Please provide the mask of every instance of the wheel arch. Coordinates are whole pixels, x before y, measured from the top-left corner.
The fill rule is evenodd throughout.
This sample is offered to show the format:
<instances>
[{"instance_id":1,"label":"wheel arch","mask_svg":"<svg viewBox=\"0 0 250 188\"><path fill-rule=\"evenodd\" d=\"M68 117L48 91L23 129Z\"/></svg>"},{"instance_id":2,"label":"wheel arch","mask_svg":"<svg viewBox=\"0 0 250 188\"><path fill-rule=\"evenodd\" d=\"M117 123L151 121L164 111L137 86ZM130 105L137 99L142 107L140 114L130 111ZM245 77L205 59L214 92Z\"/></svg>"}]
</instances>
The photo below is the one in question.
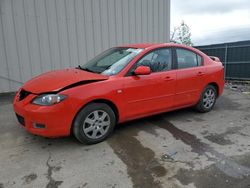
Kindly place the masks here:
<instances>
[{"instance_id":1,"label":"wheel arch","mask_svg":"<svg viewBox=\"0 0 250 188\"><path fill-rule=\"evenodd\" d=\"M89 104L94 103L102 103L106 104L111 107L111 108L114 112L116 117L116 124L119 120L119 111L116 104L112 101L107 99L99 98L101 99L95 99L90 101L85 104L79 109L75 115L71 124L70 133L72 134L73 129L73 125L77 116L78 113L85 107Z\"/></svg>"},{"instance_id":2,"label":"wheel arch","mask_svg":"<svg viewBox=\"0 0 250 188\"><path fill-rule=\"evenodd\" d=\"M211 82L207 84L207 86L210 85L214 87L215 87L217 94L216 98L217 97L219 96L219 91L220 93L219 89L219 85L215 82Z\"/></svg>"}]
</instances>

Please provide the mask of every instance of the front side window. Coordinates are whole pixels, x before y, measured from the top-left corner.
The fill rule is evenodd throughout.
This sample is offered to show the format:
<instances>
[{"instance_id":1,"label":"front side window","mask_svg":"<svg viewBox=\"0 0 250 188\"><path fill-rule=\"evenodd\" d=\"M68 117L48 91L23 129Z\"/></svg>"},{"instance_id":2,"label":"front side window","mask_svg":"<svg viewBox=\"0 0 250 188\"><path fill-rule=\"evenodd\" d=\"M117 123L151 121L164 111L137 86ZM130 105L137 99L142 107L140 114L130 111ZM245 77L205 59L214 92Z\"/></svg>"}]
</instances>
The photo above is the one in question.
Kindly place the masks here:
<instances>
[{"instance_id":1,"label":"front side window","mask_svg":"<svg viewBox=\"0 0 250 188\"><path fill-rule=\"evenodd\" d=\"M120 72L132 59L140 53L143 49L127 48L119 47L115 47L117 48L112 48L102 53L82 66L79 66L80 69L85 70L90 72L99 73L105 75L114 75Z\"/></svg>"},{"instance_id":2,"label":"front side window","mask_svg":"<svg viewBox=\"0 0 250 188\"><path fill-rule=\"evenodd\" d=\"M197 54L191 51L183 49L176 49L176 50L177 59L178 69L194 67L199 66L202 64L202 58Z\"/></svg>"},{"instance_id":3,"label":"front side window","mask_svg":"<svg viewBox=\"0 0 250 188\"><path fill-rule=\"evenodd\" d=\"M146 66L150 67L151 71L154 72L159 72L169 70L171 69L172 61L171 49L157 49L159 50L155 50L151 52L150 52L141 59L139 61L136 66L136 67L141 66Z\"/></svg>"}]
</instances>

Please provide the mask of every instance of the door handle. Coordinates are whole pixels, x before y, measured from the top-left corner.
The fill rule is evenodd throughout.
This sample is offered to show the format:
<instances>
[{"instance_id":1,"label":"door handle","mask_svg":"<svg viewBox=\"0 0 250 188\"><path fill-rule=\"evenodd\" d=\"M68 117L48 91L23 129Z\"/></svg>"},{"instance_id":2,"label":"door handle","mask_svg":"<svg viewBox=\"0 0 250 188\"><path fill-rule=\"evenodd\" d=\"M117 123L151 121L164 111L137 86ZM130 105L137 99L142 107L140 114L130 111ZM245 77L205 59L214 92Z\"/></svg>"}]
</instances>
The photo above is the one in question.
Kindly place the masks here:
<instances>
[{"instance_id":1,"label":"door handle","mask_svg":"<svg viewBox=\"0 0 250 188\"><path fill-rule=\"evenodd\" d=\"M169 76L167 76L163 79L166 81L169 81L174 80L173 77Z\"/></svg>"},{"instance_id":2,"label":"door handle","mask_svg":"<svg viewBox=\"0 0 250 188\"><path fill-rule=\"evenodd\" d=\"M205 74L205 73L200 71L200 72L197 73L198 76L201 76Z\"/></svg>"}]
</instances>

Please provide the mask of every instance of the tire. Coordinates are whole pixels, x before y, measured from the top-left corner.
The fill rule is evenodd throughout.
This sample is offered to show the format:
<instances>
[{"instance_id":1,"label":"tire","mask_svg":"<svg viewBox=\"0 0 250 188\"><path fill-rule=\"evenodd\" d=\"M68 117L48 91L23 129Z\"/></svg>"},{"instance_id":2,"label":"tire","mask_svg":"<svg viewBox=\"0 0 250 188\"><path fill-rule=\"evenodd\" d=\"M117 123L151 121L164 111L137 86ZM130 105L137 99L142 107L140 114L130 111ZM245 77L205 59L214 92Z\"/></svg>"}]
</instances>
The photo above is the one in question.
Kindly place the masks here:
<instances>
[{"instance_id":1,"label":"tire","mask_svg":"<svg viewBox=\"0 0 250 188\"><path fill-rule=\"evenodd\" d=\"M217 95L217 91L215 87L211 85L208 85L203 91L199 101L195 107L196 110L203 113L211 111L214 106L216 102Z\"/></svg>"},{"instance_id":2,"label":"tire","mask_svg":"<svg viewBox=\"0 0 250 188\"><path fill-rule=\"evenodd\" d=\"M95 144L103 141L104 140L112 133L116 123L116 117L114 112L110 106L104 103L90 103L81 110L77 115L74 121L73 126L73 133L77 140L81 142L81 143L90 144Z\"/></svg>"}]
</instances>

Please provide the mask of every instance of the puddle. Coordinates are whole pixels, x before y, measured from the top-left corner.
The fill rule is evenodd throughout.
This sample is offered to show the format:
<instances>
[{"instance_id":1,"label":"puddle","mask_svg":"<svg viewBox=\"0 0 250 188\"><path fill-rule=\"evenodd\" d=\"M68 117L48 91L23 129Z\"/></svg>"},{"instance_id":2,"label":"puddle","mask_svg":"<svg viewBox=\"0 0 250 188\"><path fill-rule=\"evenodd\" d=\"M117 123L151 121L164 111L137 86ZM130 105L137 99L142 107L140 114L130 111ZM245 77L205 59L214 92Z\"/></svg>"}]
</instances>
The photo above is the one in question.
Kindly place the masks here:
<instances>
[{"instance_id":1,"label":"puddle","mask_svg":"<svg viewBox=\"0 0 250 188\"><path fill-rule=\"evenodd\" d=\"M29 184L30 183L36 179L37 179L37 174L33 173L32 173L28 175L27 175L22 178L23 179L25 184Z\"/></svg>"},{"instance_id":2,"label":"puddle","mask_svg":"<svg viewBox=\"0 0 250 188\"><path fill-rule=\"evenodd\" d=\"M250 173L250 168L249 168L237 163L233 160L223 154L220 153L216 151L211 147L208 144L204 143L194 135L191 134L180 129L179 129L171 123L165 120L163 116L161 114L160 116L156 116L149 119L149 121L153 124L158 126L166 130L170 133L172 134L175 139L180 140L191 147L192 148L192 152L194 152L200 155L204 155L210 160L215 162L215 164L216 168L223 172L226 175L230 177L237 178L243 178L249 175ZM211 154L213 155L208 155Z\"/></svg>"},{"instance_id":3,"label":"puddle","mask_svg":"<svg viewBox=\"0 0 250 188\"><path fill-rule=\"evenodd\" d=\"M221 134L219 134L213 133L215 134L210 134L203 137L214 143L221 145L231 145L234 143L228 139L224 138Z\"/></svg>"},{"instance_id":4,"label":"puddle","mask_svg":"<svg viewBox=\"0 0 250 188\"><path fill-rule=\"evenodd\" d=\"M201 155L210 150L211 150L210 146L200 141L196 136L189 133L181 130L176 127L171 123L167 121L161 116L155 116L148 119L150 122L151 123L157 126L166 130L173 135L173 136L176 140L180 140L191 147L192 148L192 152L194 152L200 155Z\"/></svg>"},{"instance_id":5,"label":"puddle","mask_svg":"<svg viewBox=\"0 0 250 188\"><path fill-rule=\"evenodd\" d=\"M229 176L221 171L217 168L216 164L214 164L204 169L195 171L193 170L180 169L175 177L176 178L184 185L187 185L193 182L196 187L209 188L213 187L228 188L245 188L250 187L250 175L240 178L236 178ZM250 155L245 155L247 156L240 156L240 160L238 157L234 159L239 164L241 164L245 166L249 166L249 161Z\"/></svg>"},{"instance_id":6,"label":"puddle","mask_svg":"<svg viewBox=\"0 0 250 188\"><path fill-rule=\"evenodd\" d=\"M228 135L235 134L239 133L240 130L244 128L244 124L243 126L234 127L230 127L224 132L220 134L215 133L209 134L207 133L209 132L204 133L205 136L203 137L214 143L221 145L230 145L235 144L232 141L226 138L224 138Z\"/></svg>"},{"instance_id":7,"label":"puddle","mask_svg":"<svg viewBox=\"0 0 250 188\"><path fill-rule=\"evenodd\" d=\"M139 131L150 126L143 123L143 122L136 121L121 125L116 129L112 137L107 140L108 144L110 145L114 152L123 162L127 167L127 171L129 176L130 176L133 183L134 187L161 187L161 183L155 179L158 177L162 177L166 175L167 171L159 162L159 160L155 158L155 153L149 148L144 147L136 138Z\"/></svg>"}]
</instances>

